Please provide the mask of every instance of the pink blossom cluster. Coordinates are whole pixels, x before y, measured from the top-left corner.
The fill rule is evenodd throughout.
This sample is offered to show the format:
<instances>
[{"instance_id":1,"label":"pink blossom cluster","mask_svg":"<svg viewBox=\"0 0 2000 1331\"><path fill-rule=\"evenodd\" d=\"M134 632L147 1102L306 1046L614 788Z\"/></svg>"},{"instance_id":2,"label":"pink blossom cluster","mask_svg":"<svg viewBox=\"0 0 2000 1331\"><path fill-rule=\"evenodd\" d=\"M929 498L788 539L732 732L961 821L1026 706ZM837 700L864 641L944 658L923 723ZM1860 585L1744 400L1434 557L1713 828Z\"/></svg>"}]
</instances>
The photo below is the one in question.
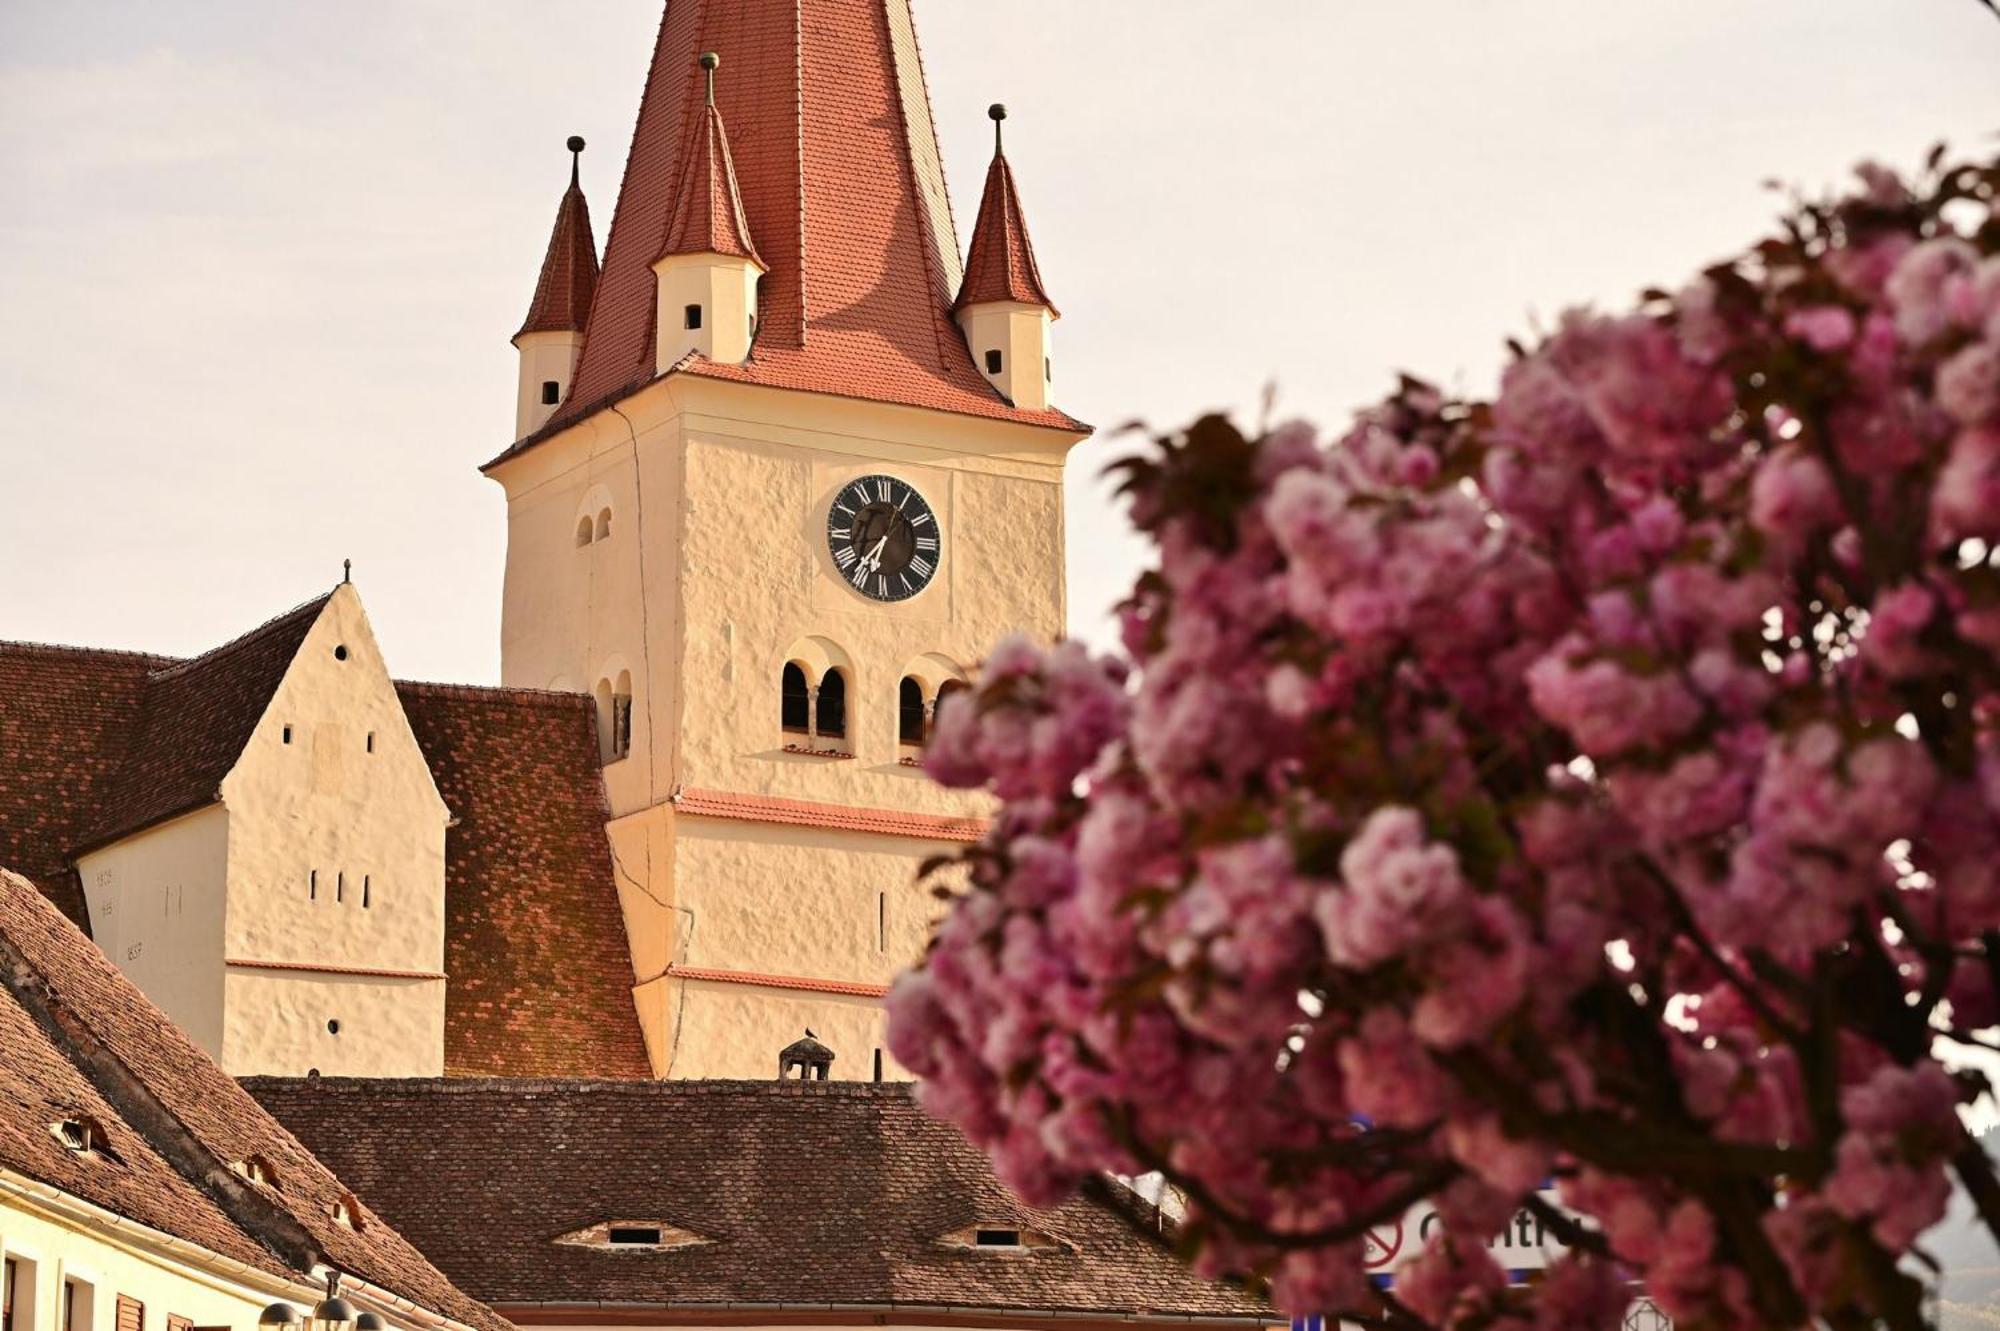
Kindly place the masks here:
<instances>
[{"instance_id":1,"label":"pink blossom cluster","mask_svg":"<svg viewBox=\"0 0 2000 1331\"><path fill-rule=\"evenodd\" d=\"M1934 161L1915 180L1869 165L1853 194L1800 209L1780 235L1623 315L1576 311L1510 365L1493 402L1453 400L1414 379L1332 441L1296 424L1254 439L1209 417L1124 468L1134 514L1159 556L1124 608L1120 654L1002 643L976 689L942 706L929 771L1003 802L926 959L890 993L891 1043L933 1111L958 1123L1028 1202L1051 1203L1093 1172L1162 1172L1188 1201L1184 1233L1202 1271L1259 1282L1282 1306L1387 1326L1613 1327L1636 1285L1676 1319L1721 1328L1922 1323L1922 1292L1908 1264L1958 1178L2000 1228L2000 1183L1957 1115L1986 1085L1941 1063L1954 1046L1989 1045L2000 1008L2000 165ZM1526 1286L1509 1285L1486 1243L1525 1204L1561 1234L1568 1252ZM1364 1233L1427 1200L1443 1221L1382 1290L1366 1268Z\"/></svg>"}]
</instances>

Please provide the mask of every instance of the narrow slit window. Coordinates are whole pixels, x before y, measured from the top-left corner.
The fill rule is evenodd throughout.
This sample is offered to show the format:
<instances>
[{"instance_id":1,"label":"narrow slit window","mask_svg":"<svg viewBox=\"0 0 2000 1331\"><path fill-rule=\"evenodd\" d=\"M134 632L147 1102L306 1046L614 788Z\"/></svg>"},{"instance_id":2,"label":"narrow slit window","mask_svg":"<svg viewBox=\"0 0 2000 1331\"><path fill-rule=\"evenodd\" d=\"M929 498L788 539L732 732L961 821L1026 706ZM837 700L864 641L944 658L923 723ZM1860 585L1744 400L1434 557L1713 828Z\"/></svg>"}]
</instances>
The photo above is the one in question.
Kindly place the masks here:
<instances>
[{"instance_id":1,"label":"narrow slit window","mask_svg":"<svg viewBox=\"0 0 2000 1331\"><path fill-rule=\"evenodd\" d=\"M594 532L593 522L589 516L585 515L580 519L576 530L575 543L578 548L586 547L592 543Z\"/></svg>"},{"instance_id":2,"label":"narrow slit window","mask_svg":"<svg viewBox=\"0 0 2000 1331\"><path fill-rule=\"evenodd\" d=\"M630 1226L613 1226L608 1230L607 1240L613 1246L659 1246L662 1241L662 1230L658 1227Z\"/></svg>"},{"instance_id":3,"label":"narrow slit window","mask_svg":"<svg viewBox=\"0 0 2000 1331\"><path fill-rule=\"evenodd\" d=\"M989 349L985 354L986 373L998 375L1003 372L1004 362L1004 353L998 349Z\"/></svg>"},{"instance_id":4,"label":"narrow slit window","mask_svg":"<svg viewBox=\"0 0 2000 1331\"><path fill-rule=\"evenodd\" d=\"M878 952L886 952L886 892L878 892Z\"/></svg>"},{"instance_id":5,"label":"narrow slit window","mask_svg":"<svg viewBox=\"0 0 2000 1331\"><path fill-rule=\"evenodd\" d=\"M559 381L553 380L543 381L541 392L541 401L543 405L551 406L559 404L561 390Z\"/></svg>"},{"instance_id":6,"label":"narrow slit window","mask_svg":"<svg viewBox=\"0 0 2000 1331\"><path fill-rule=\"evenodd\" d=\"M309 900L317 900L317 870L309 870Z\"/></svg>"},{"instance_id":7,"label":"narrow slit window","mask_svg":"<svg viewBox=\"0 0 2000 1331\"><path fill-rule=\"evenodd\" d=\"M365 741L365 746L366 752L372 754L375 750L375 739L376 737L374 732L368 732Z\"/></svg>"},{"instance_id":8,"label":"narrow slit window","mask_svg":"<svg viewBox=\"0 0 2000 1331\"><path fill-rule=\"evenodd\" d=\"M344 903L344 871L337 872L336 881L336 893L335 900L337 904Z\"/></svg>"},{"instance_id":9,"label":"narrow slit window","mask_svg":"<svg viewBox=\"0 0 2000 1331\"><path fill-rule=\"evenodd\" d=\"M700 330L703 326L703 307L698 304L688 304L684 310L684 321L686 330Z\"/></svg>"},{"instance_id":10,"label":"narrow slit window","mask_svg":"<svg viewBox=\"0 0 2000 1331\"><path fill-rule=\"evenodd\" d=\"M370 875L364 875L361 903L363 909L370 909L372 902L371 879Z\"/></svg>"},{"instance_id":11,"label":"narrow slit window","mask_svg":"<svg viewBox=\"0 0 2000 1331\"><path fill-rule=\"evenodd\" d=\"M882 1083L884 1075L883 1050L878 1047L873 1050L873 1080L877 1083Z\"/></svg>"},{"instance_id":12,"label":"narrow slit window","mask_svg":"<svg viewBox=\"0 0 2000 1331\"><path fill-rule=\"evenodd\" d=\"M283 744L288 745L292 744L293 734L293 728L289 725L285 725L282 729L281 737Z\"/></svg>"}]
</instances>

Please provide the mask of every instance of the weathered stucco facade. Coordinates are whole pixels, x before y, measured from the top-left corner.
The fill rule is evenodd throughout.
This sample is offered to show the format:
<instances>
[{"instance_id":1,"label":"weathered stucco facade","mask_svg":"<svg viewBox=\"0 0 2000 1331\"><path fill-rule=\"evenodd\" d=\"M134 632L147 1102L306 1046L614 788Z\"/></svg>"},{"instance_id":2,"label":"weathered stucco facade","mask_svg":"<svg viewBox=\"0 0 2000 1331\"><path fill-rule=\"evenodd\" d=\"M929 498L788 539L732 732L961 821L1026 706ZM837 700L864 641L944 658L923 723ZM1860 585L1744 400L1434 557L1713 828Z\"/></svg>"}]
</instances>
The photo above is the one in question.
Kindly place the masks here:
<instances>
[{"instance_id":1,"label":"weathered stucco facade","mask_svg":"<svg viewBox=\"0 0 2000 1331\"><path fill-rule=\"evenodd\" d=\"M928 820L971 826L987 812L982 798L939 788L908 762L919 750L900 735L899 686L914 678L930 704L944 683L968 678L991 643L1011 632L1052 639L1064 626L1062 475L1073 434L883 404L673 376L491 468L508 493L509 539L503 622L503 675L508 685L596 691L607 752L605 774L641 1020L659 1074L702 1077L769 1076L774 1053L809 1024L841 1054L835 1076L872 1077L882 1040L876 994L920 952L937 908L917 869L963 836L923 835ZM937 576L923 593L885 605L859 595L836 566L826 540L828 508L845 484L881 472L912 484L934 507L942 534ZM837 668L848 694L843 735L788 733L782 723L781 677L795 663L815 688ZM778 800L778 816L747 818L691 811L686 792L724 793L754 812ZM916 815L894 833L844 827L841 810ZM825 809L808 824L790 804ZM608 537L594 536L608 506Z\"/></svg>"}]
</instances>

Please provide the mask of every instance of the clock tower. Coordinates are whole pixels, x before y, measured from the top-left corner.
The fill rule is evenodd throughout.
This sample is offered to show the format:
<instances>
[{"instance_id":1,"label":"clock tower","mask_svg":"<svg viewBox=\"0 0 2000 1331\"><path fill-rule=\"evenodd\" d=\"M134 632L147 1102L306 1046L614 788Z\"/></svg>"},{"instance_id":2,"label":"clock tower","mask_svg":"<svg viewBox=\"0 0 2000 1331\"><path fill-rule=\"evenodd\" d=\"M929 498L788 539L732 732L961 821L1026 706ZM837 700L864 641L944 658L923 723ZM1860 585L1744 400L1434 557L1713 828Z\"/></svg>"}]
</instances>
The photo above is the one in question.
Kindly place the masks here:
<instances>
[{"instance_id":1,"label":"clock tower","mask_svg":"<svg viewBox=\"0 0 2000 1331\"><path fill-rule=\"evenodd\" d=\"M657 1076L761 1078L807 1026L834 1052L834 1079L885 1077L880 996L896 972L919 956L938 906L916 875L923 861L979 834L987 807L978 796L936 788L916 767L938 697L967 681L990 644L1012 631L1050 640L1064 630L1063 473L1067 453L1088 431L1055 405L1048 331L1057 314L1042 286L1011 169L998 145L967 257L962 262L908 0L668 0L600 273L580 196L566 196L527 326L561 354L524 351L520 440L483 468L508 495L502 674L510 686L590 692L597 700L610 838L633 965L633 993Z\"/></svg>"}]
</instances>

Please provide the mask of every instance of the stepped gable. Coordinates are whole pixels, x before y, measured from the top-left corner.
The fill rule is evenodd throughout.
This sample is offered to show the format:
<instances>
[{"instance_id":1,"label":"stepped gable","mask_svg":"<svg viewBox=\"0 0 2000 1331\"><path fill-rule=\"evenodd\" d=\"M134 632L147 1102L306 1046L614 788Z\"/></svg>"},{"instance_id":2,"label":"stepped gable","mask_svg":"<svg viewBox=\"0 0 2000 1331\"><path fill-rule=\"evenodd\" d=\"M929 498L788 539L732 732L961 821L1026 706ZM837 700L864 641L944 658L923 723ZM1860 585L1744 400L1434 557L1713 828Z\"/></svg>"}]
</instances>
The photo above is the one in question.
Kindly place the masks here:
<instances>
[{"instance_id":1,"label":"stepped gable","mask_svg":"<svg viewBox=\"0 0 2000 1331\"><path fill-rule=\"evenodd\" d=\"M403 1237L363 1204L358 1230L334 1220L334 1209L351 1191L186 1037L26 880L0 871L0 1095L0 1163L265 1272L300 1280L321 1260L360 1280L480 1331L508 1331L509 1323L456 1288ZM95 1121L115 1158L85 1159L58 1145L49 1125L80 1113ZM253 1186L231 1167L254 1156L269 1164L278 1186Z\"/></svg>"},{"instance_id":2,"label":"stepped gable","mask_svg":"<svg viewBox=\"0 0 2000 1331\"><path fill-rule=\"evenodd\" d=\"M951 316L962 270L909 0L668 0L648 77L574 387L547 425L494 460L493 466L644 386L656 378L654 262L666 245L686 161L703 146L707 89L697 58L710 50L722 57L716 102L727 125L744 218L764 264L757 337L747 363L727 366L692 356L674 368L681 373L1012 421L1072 432L1085 429L1061 410L1025 411L1008 404L979 373Z\"/></svg>"},{"instance_id":3,"label":"stepped gable","mask_svg":"<svg viewBox=\"0 0 2000 1331\"><path fill-rule=\"evenodd\" d=\"M459 1284L504 1311L508 1305L650 1308L789 1305L839 1309L834 1320L878 1320L868 1310L974 1309L1083 1318L1271 1322L1271 1308L1243 1289L1201 1281L1175 1260L1160 1217L1116 1185L1095 1182L1062 1206L1040 1211L1017 1203L957 1130L922 1113L908 1085L830 1082L313 1081L257 1078L245 1083L267 1108L339 1168L386 1217L426 1247ZM700 1241L666 1251L616 1253L554 1240L608 1221L669 1225ZM1050 1246L994 1253L947 1243L946 1236L994 1224L1048 1236Z\"/></svg>"},{"instance_id":4,"label":"stepped gable","mask_svg":"<svg viewBox=\"0 0 2000 1331\"><path fill-rule=\"evenodd\" d=\"M402 682L397 687L407 716L454 821L446 837L446 1068L449 1075L648 1077L651 1071L631 997L633 974L605 824L608 820L592 704L582 695Z\"/></svg>"},{"instance_id":5,"label":"stepped gable","mask_svg":"<svg viewBox=\"0 0 2000 1331\"><path fill-rule=\"evenodd\" d=\"M149 674L174 663L172 658L125 652L0 642L0 862L30 877L75 925L87 929L87 908L69 853L84 842L118 776L121 759L138 724Z\"/></svg>"},{"instance_id":6,"label":"stepped gable","mask_svg":"<svg viewBox=\"0 0 2000 1331\"><path fill-rule=\"evenodd\" d=\"M221 782L237 762L307 635L332 593L314 599L201 656L160 667L147 675L143 704L128 745L118 757L116 771L83 843L70 848L73 856L217 801Z\"/></svg>"}]
</instances>

